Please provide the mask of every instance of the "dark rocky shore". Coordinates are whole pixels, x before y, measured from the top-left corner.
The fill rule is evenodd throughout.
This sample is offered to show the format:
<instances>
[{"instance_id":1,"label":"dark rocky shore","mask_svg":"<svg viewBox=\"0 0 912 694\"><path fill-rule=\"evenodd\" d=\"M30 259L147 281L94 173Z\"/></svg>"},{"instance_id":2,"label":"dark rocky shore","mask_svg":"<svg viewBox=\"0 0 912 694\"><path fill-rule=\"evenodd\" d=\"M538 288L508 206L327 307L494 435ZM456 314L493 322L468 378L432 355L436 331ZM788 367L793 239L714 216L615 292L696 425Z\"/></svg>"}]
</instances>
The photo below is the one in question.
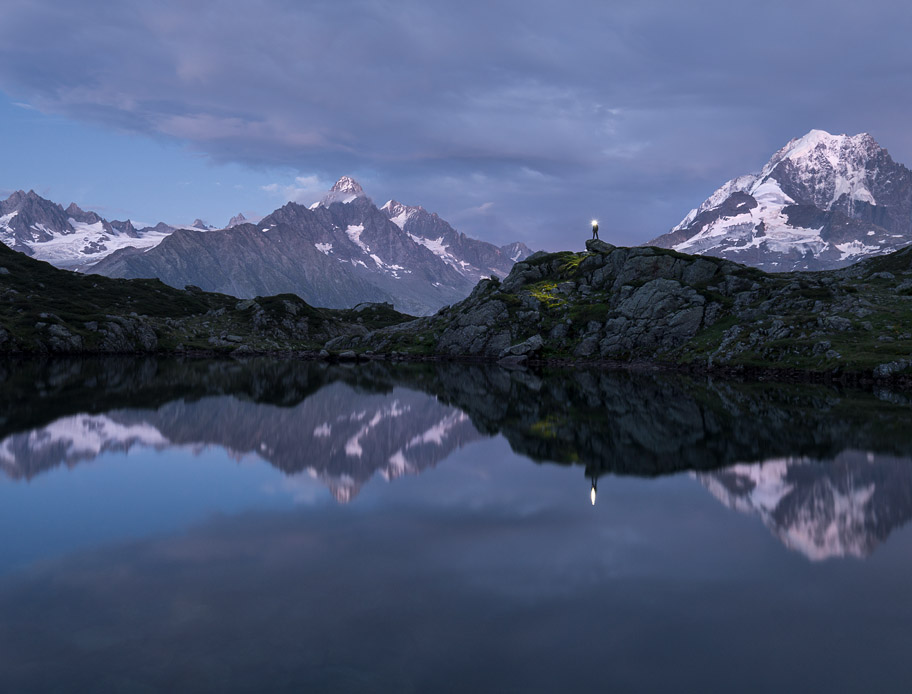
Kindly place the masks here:
<instances>
[{"instance_id":1,"label":"dark rocky shore","mask_svg":"<svg viewBox=\"0 0 912 694\"><path fill-rule=\"evenodd\" d=\"M769 377L810 374L831 378L898 379L912 368L912 247L835 271L770 274L722 259L688 255L653 247L622 248L591 240L583 253L538 253L515 265L508 277L482 280L467 299L425 318L412 318L385 304L365 304L349 310L316 309L292 294L243 300L190 287L179 291L154 280L117 280L62 271L0 246L0 354L290 354L323 358L462 359L516 364L529 363L653 365Z\"/></svg>"}]
</instances>

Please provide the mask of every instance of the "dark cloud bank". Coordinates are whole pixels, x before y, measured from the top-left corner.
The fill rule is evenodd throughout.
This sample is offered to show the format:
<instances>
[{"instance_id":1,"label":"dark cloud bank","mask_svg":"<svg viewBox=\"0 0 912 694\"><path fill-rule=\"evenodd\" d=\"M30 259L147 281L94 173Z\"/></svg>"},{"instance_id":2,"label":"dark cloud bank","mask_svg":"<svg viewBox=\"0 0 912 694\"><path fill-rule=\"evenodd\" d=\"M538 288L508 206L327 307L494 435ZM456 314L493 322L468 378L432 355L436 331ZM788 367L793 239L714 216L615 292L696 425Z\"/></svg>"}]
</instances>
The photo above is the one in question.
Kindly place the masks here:
<instances>
[{"instance_id":1,"label":"dark cloud bank","mask_svg":"<svg viewBox=\"0 0 912 694\"><path fill-rule=\"evenodd\" d=\"M498 241L516 237L544 247L566 247L566 234L584 235L588 218L600 215L608 237L632 244L660 234L727 178L759 168L776 148L813 127L839 132L870 131L898 160L912 165L912 135L907 134L912 53L904 49L912 20L910 6L897 2L677 2L670 0L627 2L430 2L426 0L327 2L181 0L65 3L48 0L13 0L0 6L0 89L42 110L124 130L183 141L216 159L263 167L287 167L297 174L331 179L345 172L363 177L375 197L396 196L437 210L465 231Z\"/></svg>"}]
</instances>

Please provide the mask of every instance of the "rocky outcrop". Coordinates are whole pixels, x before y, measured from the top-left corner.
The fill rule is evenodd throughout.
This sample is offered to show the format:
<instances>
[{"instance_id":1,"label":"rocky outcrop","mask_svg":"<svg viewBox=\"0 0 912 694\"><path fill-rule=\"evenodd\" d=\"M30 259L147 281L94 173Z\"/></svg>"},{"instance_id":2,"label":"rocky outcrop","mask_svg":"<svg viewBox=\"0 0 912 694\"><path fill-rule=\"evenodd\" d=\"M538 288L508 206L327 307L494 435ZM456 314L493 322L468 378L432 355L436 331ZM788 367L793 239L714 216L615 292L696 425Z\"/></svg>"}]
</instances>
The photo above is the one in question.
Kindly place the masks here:
<instances>
[{"instance_id":1,"label":"rocky outcrop","mask_svg":"<svg viewBox=\"0 0 912 694\"><path fill-rule=\"evenodd\" d=\"M617 248L601 241L589 241L586 253L535 254L517 264L505 280L482 280L466 300L421 323L410 324L388 331L387 336L404 336L405 331L433 333L433 352L450 356L504 357L543 353L561 353L581 358L657 357L691 340L701 329L712 325L723 313L721 300L760 288L754 272L730 262L690 257L650 248ZM370 345L374 335L348 340L347 347ZM714 283L719 300L715 300L705 288Z\"/></svg>"},{"instance_id":2,"label":"rocky outcrop","mask_svg":"<svg viewBox=\"0 0 912 694\"><path fill-rule=\"evenodd\" d=\"M622 361L645 360L712 366L756 366L824 371L868 371L877 376L891 376L908 369L912 347L912 250L906 249L838 271L813 273L770 274L722 259L688 255L653 247L621 248L599 241L588 241L586 253L537 253L516 264L505 280L483 279L465 300L426 319L397 325L376 333L339 339L326 348L433 354L450 357L598 360ZM536 341L535 349L525 349L531 339Z\"/></svg>"}]
</instances>

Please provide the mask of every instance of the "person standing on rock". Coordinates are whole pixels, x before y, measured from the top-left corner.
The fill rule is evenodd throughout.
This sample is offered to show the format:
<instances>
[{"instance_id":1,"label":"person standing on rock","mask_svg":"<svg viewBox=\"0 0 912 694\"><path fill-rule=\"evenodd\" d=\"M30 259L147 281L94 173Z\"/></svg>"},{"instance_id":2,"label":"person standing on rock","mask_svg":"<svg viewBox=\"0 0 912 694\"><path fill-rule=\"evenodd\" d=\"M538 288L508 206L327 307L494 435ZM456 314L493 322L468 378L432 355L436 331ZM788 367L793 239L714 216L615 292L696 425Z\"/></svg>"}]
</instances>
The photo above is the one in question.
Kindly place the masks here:
<instances>
[{"instance_id":1,"label":"person standing on rock","mask_svg":"<svg viewBox=\"0 0 912 694\"><path fill-rule=\"evenodd\" d=\"M591 225L592 223L592 239L595 240L599 240L598 231L598 224L597 220L592 220Z\"/></svg>"}]
</instances>

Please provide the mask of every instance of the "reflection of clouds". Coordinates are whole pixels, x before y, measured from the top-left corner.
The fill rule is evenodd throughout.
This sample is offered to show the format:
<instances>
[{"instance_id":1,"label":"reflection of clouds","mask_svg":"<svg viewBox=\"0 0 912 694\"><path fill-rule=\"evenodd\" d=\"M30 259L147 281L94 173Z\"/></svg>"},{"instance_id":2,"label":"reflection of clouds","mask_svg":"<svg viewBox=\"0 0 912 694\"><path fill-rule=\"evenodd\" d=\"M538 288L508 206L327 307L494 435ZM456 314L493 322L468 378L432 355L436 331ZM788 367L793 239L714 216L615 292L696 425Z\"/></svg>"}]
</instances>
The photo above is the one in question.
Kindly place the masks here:
<instances>
[{"instance_id":1,"label":"reflection of clouds","mask_svg":"<svg viewBox=\"0 0 912 694\"><path fill-rule=\"evenodd\" d=\"M453 688L475 691L600 691L607 679L603 668L590 668L593 657L610 658L612 682L636 683L635 691L711 691L697 680L708 673L737 681L747 664L775 659L790 676L819 648L842 657L860 646L843 635L866 623L866 644L875 649L884 645L867 612L842 611L839 630L829 629L826 621L848 592L859 596L868 576L855 572L847 585L828 581L766 552L748 553L742 537L719 529L717 516L700 514L701 494L685 479L654 481L614 479L602 491L610 502L591 509L573 471L501 457L503 441L487 441L462 457L489 472L491 484L459 472L463 465L450 466L388 503L371 504L358 512L332 504L218 517L180 533L83 552L46 563L0 582L0 678L10 691L53 690L122 691L125 676L135 689L159 689L176 678L204 691L261 691L274 681L294 682L301 691L360 690L409 691ZM803 617L790 624L791 648L781 648L782 623L768 616L769 604ZM326 494L302 474L281 481L281 491ZM540 497L537 510L516 511L511 501L518 488L526 498ZM438 490L462 487L464 502L439 504ZM897 600L891 619L905 620L912 610L907 601ZM864 600L894 601L897 593L886 583L885 592Z\"/></svg>"},{"instance_id":2,"label":"reflection of clouds","mask_svg":"<svg viewBox=\"0 0 912 694\"><path fill-rule=\"evenodd\" d=\"M864 596L864 604L883 608L888 628L912 618L903 572L877 562L848 574L833 564L810 570L767 542L762 530L744 532L747 524L719 523L720 510L685 475L653 480L601 477L596 508L586 498L590 482L576 469L534 464L511 453L504 438L483 439L454 452L449 463L416 484L395 485L353 509L330 502L315 468L277 480L267 493L290 495L302 505L291 510L220 515L176 533L102 547L47 561L0 581L0 680L9 691L84 691L163 690L174 680L207 692L262 691L272 682L293 682L302 691L444 691L602 691L607 669L591 667L593 658L607 659L611 682L623 691L713 691L701 677L722 678L737 685L747 666L776 661L762 683L780 691L795 683L771 679L813 669L814 682L834 691L840 688L816 667L820 651L864 661L864 648L889 648L896 629L877 630L872 610L846 609L846 596ZM802 616L788 623L790 648L782 648L782 614ZM844 636L864 630L864 646ZM845 467L872 466L860 455ZM900 552L896 560L907 566L912 554ZM801 482L788 479L784 487L801 488Z\"/></svg>"},{"instance_id":3,"label":"reflection of clouds","mask_svg":"<svg viewBox=\"0 0 912 694\"><path fill-rule=\"evenodd\" d=\"M266 485L264 489L271 494L280 493L291 496L295 504L313 504L325 495L326 486L318 480L315 470L310 469L307 474L298 474L282 477L277 484Z\"/></svg>"}]
</instances>

